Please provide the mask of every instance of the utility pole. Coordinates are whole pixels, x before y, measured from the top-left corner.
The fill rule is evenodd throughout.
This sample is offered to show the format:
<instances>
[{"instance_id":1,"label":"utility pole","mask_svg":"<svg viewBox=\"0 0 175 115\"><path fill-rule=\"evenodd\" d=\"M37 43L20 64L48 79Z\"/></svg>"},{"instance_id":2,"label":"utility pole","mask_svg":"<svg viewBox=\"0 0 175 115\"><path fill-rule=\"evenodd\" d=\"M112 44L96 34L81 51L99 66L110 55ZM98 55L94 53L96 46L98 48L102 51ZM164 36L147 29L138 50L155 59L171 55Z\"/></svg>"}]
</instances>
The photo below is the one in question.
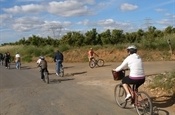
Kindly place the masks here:
<instances>
[{"instance_id":1,"label":"utility pole","mask_svg":"<svg viewBox=\"0 0 175 115\"><path fill-rule=\"evenodd\" d=\"M145 20L145 24L148 31L148 28L152 25L151 20L150 18L146 18Z\"/></svg>"}]
</instances>

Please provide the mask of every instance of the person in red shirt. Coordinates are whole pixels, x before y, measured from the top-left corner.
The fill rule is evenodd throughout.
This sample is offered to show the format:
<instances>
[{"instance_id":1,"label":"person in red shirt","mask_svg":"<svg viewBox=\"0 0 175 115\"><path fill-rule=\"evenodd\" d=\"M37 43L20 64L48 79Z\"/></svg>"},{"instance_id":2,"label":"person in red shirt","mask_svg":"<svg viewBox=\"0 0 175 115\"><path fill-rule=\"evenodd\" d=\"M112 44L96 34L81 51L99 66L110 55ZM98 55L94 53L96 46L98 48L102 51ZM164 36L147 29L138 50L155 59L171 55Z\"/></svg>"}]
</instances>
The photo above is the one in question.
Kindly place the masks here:
<instances>
[{"instance_id":1,"label":"person in red shirt","mask_svg":"<svg viewBox=\"0 0 175 115\"><path fill-rule=\"evenodd\" d=\"M89 52L88 50L88 58L90 62L94 57L96 54L97 58L99 56L94 52L93 48L90 48Z\"/></svg>"}]
</instances>

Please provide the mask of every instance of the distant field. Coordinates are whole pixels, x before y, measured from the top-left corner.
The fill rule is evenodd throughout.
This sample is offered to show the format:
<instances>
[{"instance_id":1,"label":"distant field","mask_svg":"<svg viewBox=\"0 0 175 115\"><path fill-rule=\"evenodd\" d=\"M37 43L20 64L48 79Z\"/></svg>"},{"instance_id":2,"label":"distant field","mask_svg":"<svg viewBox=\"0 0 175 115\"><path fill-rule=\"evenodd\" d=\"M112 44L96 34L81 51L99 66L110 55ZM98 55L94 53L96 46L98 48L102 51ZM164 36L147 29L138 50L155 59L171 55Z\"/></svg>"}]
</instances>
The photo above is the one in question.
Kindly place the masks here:
<instances>
[{"instance_id":1,"label":"distant field","mask_svg":"<svg viewBox=\"0 0 175 115\"><path fill-rule=\"evenodd\" d=\"M46 56L47 60L51 62L52 61L53 61L52 57L54 53L54 48L50 46L47 46L42 48L31 46L26 46L20 45L22 46L1 46L0 48L0 52L3 53L8 51L13 57L17 51L18 52L21 54L23 61L27 61L28 62L32 61L36 61L39 56L42 55ZM118 49L115 47L96 47L98 48L94 48L95 52L99 55L99 58L103 58L106 62L111 62L122 61L127 55L127 53L125 49ZM165 51L153 50L138 50L138 52L144 61L158 61L175 60L173 56L168 52L170 51L163 50ZM83 47L81 48L71 48L63 52L65 58L65 62L86 62L88 61L87 54L89 47Z\"/></svg>"}]
</instances>

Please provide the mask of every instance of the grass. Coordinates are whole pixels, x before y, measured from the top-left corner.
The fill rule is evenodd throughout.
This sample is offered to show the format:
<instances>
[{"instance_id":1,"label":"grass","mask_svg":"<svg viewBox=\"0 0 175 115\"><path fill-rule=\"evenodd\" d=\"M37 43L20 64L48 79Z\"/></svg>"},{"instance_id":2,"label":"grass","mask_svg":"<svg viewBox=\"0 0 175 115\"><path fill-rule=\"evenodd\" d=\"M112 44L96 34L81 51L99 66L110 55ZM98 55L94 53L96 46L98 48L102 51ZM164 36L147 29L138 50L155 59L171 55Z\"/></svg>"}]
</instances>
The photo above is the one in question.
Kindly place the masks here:
<instances>
[{"instance_id":1,"label":"grass","mask_svg":"<svg viewBox=\"0 0 175 115\"><path fill-rule=\"evenodd\" d=\"M162 90L167 92L168 93L175 94L175 70L171 72L166 72L162 74L157 75L154 77L152 83L148 86L152 89L154 89L158 87L159 88Z\"/></svg>"}]
</instances>

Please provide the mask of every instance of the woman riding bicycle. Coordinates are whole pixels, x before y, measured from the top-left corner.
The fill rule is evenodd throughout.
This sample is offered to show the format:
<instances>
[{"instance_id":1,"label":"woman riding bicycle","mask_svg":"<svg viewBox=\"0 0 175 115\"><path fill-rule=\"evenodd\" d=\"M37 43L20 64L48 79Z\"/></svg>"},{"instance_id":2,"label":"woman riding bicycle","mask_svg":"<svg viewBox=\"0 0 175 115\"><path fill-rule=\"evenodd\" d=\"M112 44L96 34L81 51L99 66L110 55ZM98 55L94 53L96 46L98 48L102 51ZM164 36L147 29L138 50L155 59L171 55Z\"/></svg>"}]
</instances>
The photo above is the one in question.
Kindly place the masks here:
<instances>
[{"instance_id":1,"label":"woman riding bicycle","mask_svg":"<svg viewBox=\"0 0 175 115\"><path fill-rule=\"evenodd\" d=\"M136 84L136 88L137 88L145 82L145 76L144 72L143 63L141 57L137 54L137 50L136 46L132 45L127 48L128 55L129 54L122 63L122 64L115 69L112 69L117 72L118 72L125 68L127 65L130 70L129 76L123 78L122 80L122 84L127 94L126 98L124 99L126 100L130 98L131 96L131 95L128 88L128 84Z\"/></svg>"}]
</instances>

